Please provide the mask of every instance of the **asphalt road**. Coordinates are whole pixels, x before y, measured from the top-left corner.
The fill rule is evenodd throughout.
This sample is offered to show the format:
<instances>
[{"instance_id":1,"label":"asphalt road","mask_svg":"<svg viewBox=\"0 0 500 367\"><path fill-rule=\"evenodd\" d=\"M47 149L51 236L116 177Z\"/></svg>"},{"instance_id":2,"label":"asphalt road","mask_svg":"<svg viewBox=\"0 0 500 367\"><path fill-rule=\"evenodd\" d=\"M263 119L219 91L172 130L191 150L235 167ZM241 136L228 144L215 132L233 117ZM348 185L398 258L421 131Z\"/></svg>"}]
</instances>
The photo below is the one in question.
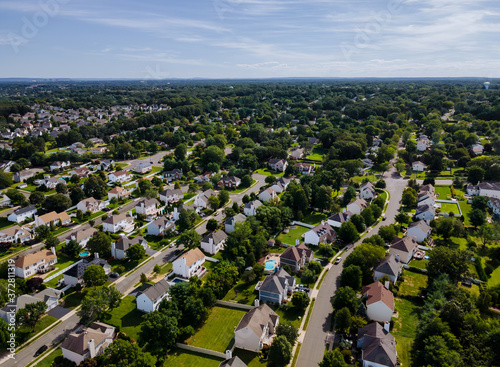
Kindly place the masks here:
<instances>
[{"instance_id":1,"label":"asphalt road","mask_svg":"<svg viewBox=\"0 0 500 367\"><path fill-rule=\"evenodd\" d=\"M342 256L342 261L337 265L333 265L325 277L319 290L302 345L298 357L296 367L306 367L317 366L322 360L325 350L325 343L332 320L332 314L333 308L331 302L337 288L338 279L342 270L343 260L351 253L353 248L359 245L363 241L359 240ZM387 184L386 190L390 193L390 199L385 215L387 219L374 226L365 237L378 233L380 226L394 223L394 219L400 206L399 201L401 200L403 191L407 184L407 180L403 179L393 168L385 174L384 178Z\"/></svg>"}]
</instances>

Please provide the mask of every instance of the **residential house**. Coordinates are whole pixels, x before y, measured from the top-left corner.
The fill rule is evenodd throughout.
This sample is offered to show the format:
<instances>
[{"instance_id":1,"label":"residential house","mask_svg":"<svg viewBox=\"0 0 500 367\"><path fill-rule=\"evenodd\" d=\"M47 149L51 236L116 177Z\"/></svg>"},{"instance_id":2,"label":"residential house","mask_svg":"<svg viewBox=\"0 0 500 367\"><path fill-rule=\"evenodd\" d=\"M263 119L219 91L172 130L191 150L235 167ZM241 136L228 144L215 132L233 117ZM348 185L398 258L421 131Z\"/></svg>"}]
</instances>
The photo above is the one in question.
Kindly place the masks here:
<instances>
[{"instance_id":1,"label":"residential house","mask_svg":"<svg viewBox=\"0 0 500 367\"><path fill-rule=\"evenodd\" d=\"M475 186L469 184L467 188L467 191L469 195L475 195L484 196L492 198L500 198L500 182L482 182Z\"/></svg>"},{"instance_id":2,"label":"residential house","mask_svg":"<svg viewBox=\"0 0 500 367\"><path fill-rule=\"evenodd\" d=\"M362 349L361 357L363 367L394 367L398 365L395 338L389 333L387 324L386 328L382 327L379 323L375 322L367 325L362 328L358 329L358 342L357 346Z\"/></svg>"},{"instance_id":3,"label":"residential house","mask_svg":"<svg viewBox=\"0 0 500 367\"><path fill-rule=\"evenodd\" d=\"M90 150L93 155L101 155L106 153L107 152L107 148L105 147L92 147Z\"/></svg>"},{"instance_id":4,"label":"residential house","mask_svg":"<svg viewBox=\"0 0 500 367\"><path fill-rule=\"evenodd\" d=\"M148 223L147 228L147 234L156 236L166 234L164 233L170 229L174 230L175 226L173 222L172 222L167 218L163 216L164 217L160 217L155 220Z\"/></svg>"},{"instance_id":5,"label":"residential house","mask_svg":"<svg viewBox=\"0 0 500 367\"><path fill-rule=\"evenodd\" d=\"M258 283L256 287L259 292L259 300L262 302L268 302L273 303L280 304L287 299L287 293L292 293L295 286L295 278L287 273L285 270L281 269L276 273L265 277L264 281Z\"/></svg>"},{"instance_id":6,"label":"residential house","mask_svg":"<svg viewBox=\"0 0 500 367\"><path fill-rule=\"evenodd\" d=\"M73 332L68 335L61 345L61 348L63 357L73 362L77 365L88 358L93 358L103 353L108 346L112 343L115 336L115 327L99 322L95 322L89 327L84 329L80 332Z\"/></svg>"},{"instance_id":7,"label":"residential house","mask_svg":"<svg viewBox=\"0 0 500 367\"><path fill-rule=\"evenodd\" d=\"M422 186L421 186L419 190L419 193L423 193L425 192L429 194L429 196L434 197L435 197L435 190L433 185L431 184L427 184Z\"/></svg>"},{"instance_id":8,"label":"residential house","mask_svg":"<svg viewBox=\"0 0 500 367\"><path fill-rule=\"evenodd\" d=\"M67 162L61 161L56 161L52 163L51 164L49 167L51 171L53 171L57 169L60 171L64 170L65 168L70 166L70 162L68 160Z\"/></svg>"},{"instance_id":9,"label":"residential house","mask_svg":"<svg viewBox=\"0 0 500 367\"><path fill-rule=\"evenodd\" d=\"M138 244L142 246L146 251L149 247L148 243L142 236L138 236L134 238L130 238L123 236L117 241L112 243L111 250L111 254L114 258L119 259L124 259L128 257L126 252L132 245Z\"/></svg>"},{"instance_id":10,"label":"residential house","mask_svg":"<svg viewBox=\"0 0 500 367\"><path fill-rule=\"evenodd\" d=\"M293 271L298 272L304 265L312 260L314 252L308 248L303 242L295 246L291 246L287 247L285 251L280 255L280 266L289 265Z\"/></svg>"},{"instance_id":11,"label":"residential house","mask_svg":"<svg viewBox=\"0 0 500 367\"><path fill-rule=\"evenodd\" d=\"M305 233L304 236L304 242L308 244L319 245L319 243L329 243L335 241L336 237L336 231L328 224L323 222L319 225L318 225Z\"/></svg>"},{"instance_id":12,"label":"residential house","mask_svg":"<svg viewBox=\"0 0 500 367\"><path fill-rule=\"evenodd\" d=\"M109 200L113 199L111 198L124 199L130 196L131 195L131 191L128 190L119 186L116 186L108 192L108 200Z\"/></svg>"},{"instance_id":13,"label":"residential house","mask_svg":"<svg viewBox=\"0 0 500 367\"><path fill-rule=\"evenodd\" d=\"M314 170L314 166L313 165L301 163L297 163L295 166L300 174L304 175L308 175L312 174Z\"/></svg>"},{"instance_id":14,"label":"residential house","mask_svg":"<svg viewBox=\"0 0 500 367\"><path fill-rule=\"evenodd\" d=\"M235 176L227 176L229 177L224 177L218 182L218 186L221 188L230 189L236 189L241 183L241 179Z\"/></svg>"},{"instance_id":15,"label":"residential house","mask_svg":"<svg viewBox=\"0 0 500 367\"><path fill-rule=\"evenodd\" d=\"M32 177L36 176L37 173L35 171L29 170L24 170L14 173L13 178L14 182L23 182L27 180Z\"/></svg>"},{"instance_id":16,"label":"residential house","mask_svg":"<svg viewBox=\"0 0 500 367\"><path fill-rule=\"evenodd\" d=\"M203 174L195 177L194 180L197 184L202 184L210 181L210 176L211 178L212 174L211 172L206 172Z\"/></svg>"},{"instance_id":17,"label":"residential house","mask_svg":"<svg viewBox=\"0 0 500 367\"><path fill-rule=\"evenodd\" d=\"M71 223L71 219L67 213L66 211L58 213L54 211L50 212L41 216L35 215L35 222L34 226L35 228L42 225L50 225L51 222L58 226L66 226L70 224Z\"/></svg>"},{"instance_id":18,"label":"residential house","mask_svg":"<svg viewBox=\"0 0 500 367\"><path fill-rule=\"evenodd\" d=\"M92 198L87 198L82 200L77 204L76 208L80 210L84 213L88 211L92 213L97 213L95 212L102 211L109 203L110 202L97 200L95 198L91 197Z\"/></svg>"},{"instance_id":19,"label":"residential house","mask_svg":"<svg viewBox=\"0 0 500 367\"><path fill-rule=\"evenodd\" d=\"M32 275L40 273L44 273L50 270L53 265L57 263L57 258L55 248L50 249L52 250L41 250L36 252L21 256L16 259L14 263L15 269L15 276L22 278L26 278Z\"/></svg>"},{"instance_id":20,"label":"residential house","mask_svg":"<svg viewBox=\"0 0 500 367\"><path fill-rule=\"evenodd\" d=\"M417 150L421 152L425 151L426 150L430 147L430 141L427 137L421 136L417 141Z\"/></svg>"},{"instance_id":21,"label":"residential house","mask_svg":"<svg viewBox=\"0 0 500 367\"><path fill-rule=\"evenodd\" d=\"M113 215L109 217L103 221L103 231L106 232L116 233L121 231L126 232L131 232L134 228L134 219L130 213L122 213L117 215Z\"/></svg>"},{"instance_id":22,"label":"residential house","mask_svg":"<svg viewBox=\"0 0 500 367\"><path fill-rule=\"evenodd\" d=\"M24 228L17 225L0 229L0 243L23 243L28 241L32 239L32 236L30 232Z\"/></svg>"},{"instance_id":23,"label":"residential house","mask_svg":"<svg viewBox=\"0 0 500 367\"><path fill-rule=\"evenodd\" d=\"M265 345L269 346L274 338L279 322L279 317L268 305L264 304L251 310L246 314L245 314L236 328L235 333L235 347L238 348L255 352L259 352L263 347Z\"/></svg>"},{"instance_id":24,"label":"residential house","mask_svg":"<svg viewBox=\"0 0 500 367\"><path fill-rule=\"evenodd\" d=\"M223 247L228 237L226 233L221 230L215 232L211 232L204 237L201 241L201 248L206 252L213 255L219 252Z\"/></svg>"},{"instance_id":25,"label":"residential house","mask_svg":"<svg viewBox=\"0 0 500 367\"><path fill-rule=\"evenodd\" d=\"M123 183L132 180L132 175L128 172L124 170L119 170L121 171L116 171L109 174L108 178L111 183Z\"/></svg>"},{"instance_id":26,"label":"residential house","mask_svg":"<svg viewBox=\"0 0 500 367\"><path fill-rule=\"evenodd\" d=\"M114 167L115 162L114 160L106 159L101 161L98 167L99 170L108 171L113 165Z\"/></svg>"},{"instance_id":27,"label":"residential house","mask_svg":"<svg viewBox=\"0 0 500 367\"><path fill-rule=\"evenodd\" d=\"M254 200L256 201L251 201L245 204L244 207L244 214L247 216L255 216L257 213L257 208L264 204L258 200Z\"/></svg>"},{"instance_id":28,"label":"residential house","mask_svg":"<svg viewBox=\"0 0 500 367\"><path fill-rule=\"evenodd\" d=\"M13 205L11 200L7 195L3 194L1 195L0 196L0 207L5 207Z\"/></svg>"},{"instance_id":29,"label":"residential house","mask_svg":"<svg viewBox=\"0 0 500 367\"><path fill-rule=\"evenodd\" d=\"M361 198L358 198L354 199L348 204L346 208L352 215L356 214L360 215L363 210L367 208L368 208L369 204L368 203L365 199Z\"/></svg>"},{"instance_id":30,"label":"residential house","mask_svg":"<svg viewBox=\"0 0 500 367\"><path fill-rule=\"evenodd\" d=\"M496 217L500 215L500 200L498 199L492 198L487 202L488 207L492 209L494 216L496 216Z\"/></svg>"},{"instance_id":31,"label":"residential house","mask_svg":"<svg viewBox=\"0 0 500 367\"><path fill-rule=\"evenodd\" d=\"M349 220L352 214L348 211L344 211L346 212L337 213L331 216L327 219L327 222L331 227L340 228L341 225Z\"/></svg>"},{"instance_id":32,"label":"residential house","mask_svg":"<svg viewBox=\"0 0 500 367\"><path fill-rule=\"evenodd\" d=\"M181 179L183 175L182 170L178 169L172 169L174 170L164 172L164 176L167 180L168 182L177 181Z\"/></svg>"},{"instance_id":33,"label":"residential house","mask_svg":"<svg viewBox=\"0 0 500 367\"><path fill-rule=\"evenodd\" d=\"M139 292L136 298L137 309L146 313L157 311L161 302L165 299L168 299L168 291L170 286L166 279L163 279L158 282L144 290Z\"/></svg>"},{"instance_id":34,"label":"residential house","mask_svg":"<svg viewBox=\"0 0 500 367\"><path fill-rule=\"evenodd\" d=\"M427 170L427 165L424 163L420 161L416 161L412 163L412 170L418 172L423 172Z\"/></svg>"},{"instance_id":35,"label":"residential house","mask_svg":"<svg viewBox=\"0 0 500 367\"><path fill-rule=\"evenodd\" d=\"M151 171L152 169L152 164L149 162L141 162L135 167L134 172L140 174L144 174Z\"/></svg>"},{"instance_id":36,"label":"residential house","mask_svg":"<svg viewBox=\"0 0 500 367\"><path fill-rule=\"evenodd\" d=\"M381 322L390 322L395 309L394 296L391 291L384 287L381 282L377 281L373 283L363 287L362 292L363 295L366 299L366 305L367 315L370 320Z\"/></svg>"},{"instance_id":37,"label":"residential house","mask_svg":"<svg viewBox=\"0 0 500 367\"><path fill-rule=\"evenodd\" d=\"M406 236L402 238L395 237L390 246L389 251L390 255L399 258L401 262L408 264L412 259L414 255L418 248L418 244L413 237ZM426 226L425 222L423 222Z\"/></svg>"},{"instance_id":38,"label":"residential house","mask_svg":"<svg viewBox=\"0 0 500 367\"><path fill-rule=\"evenodd\" d=\"M367 200L371 200L376 196L376 192L375 187L371 182L367 182L361 186L359 196L363 199Z\"/></svg>"},{"instance_id":39,"label":"residential house","mask_svg":"<svg viewBox=\"0 0 500 367\"><path fill-rule=\"evenodd\" d=\"M243 222L246 220L246 216L243 214L240 213L232 217L226 219L225 224L225 232L229 233L234 231L235 227L235 224L239 222Z\"/></svg>"},{"instance_id":40,"label":"residential house","mask_svg":"<svg viewBox=\"0 0 500 367\"><path fill-rule=\"evenodd\" d=\"M284 192L288 186L290 181L289 179L286 179L282 177L279 177L276 181L271 187L277 194Z\"/></svg>"},{"instance_id":41,"label":"residential house","mask_svg":"<svg viewBox=\"0 0 500 367\"><path fill-rule=\"evenodd\" d=\"M44 179L36 180L35 179L34 184L38 186L42 186L43 185L47 187L47 189L51 190L56 188L57 184L61 184L66 185L67 183L64 179L60 178L53 178L47 175L45 175Z\"/></svg>"},{"instance_id":42,"label":"residential house","mask_svg":"<svg viewBox=\"0 0 500 367\"><path fill-rule=\"evenodd\" d=\"M424 220L420 220L420 221L410 223L407 230L406 235L408 237L414 238L413 239L417 242L422 242L431 235L432 229Z\"/></svg>"},{"instance_id":43,"label":"residential house","mask_svg":"<svg viewBox=\"0 0 500 367\"><path fill-rule=\"evenodd\" d=\"M62 292L51 288L47 288L33 295L27 294L21 295L15 298L13 302L8 302L4 307L0 309L0 317L8 323L10 322L10 318L13 314L17 316L17 312L21 309L26 308L27 305L40 302L44 302L46 305L46 312L54 308L59 304L59 300Z\"/></svg>"},{"instance_id":44,"label":"residential house","mask_svg":"<svg viewBox=\"0 0 500 367\"><path fill-rule=\"evenodd\" d=\"M70 175L75 175L79 177L80 179L88 177L91 173L89 169L86 167L79 167L81 168L76 168L70 172Z\"/></svg>"},{"instance_id":45,"label":"residential house","mask_svg":"<svg viewBox=\"0 0 500 367\"><path fill-rule=\"evenodd\" d=\"M195 207L208 208L209 206L209 201L208 199L213 196L217 196L217 194L214 190L210 189L196 195L196 196L194 200L194 205Z\"/></svg>"},{"instance_id":46,"label":"residential house","mask_svg":"<svg viewBox=\"0 0 500 367\"><path fill-rule=\"evenodd\" d=\"M19 208L12 212L7 218L9 221L14 222L20 223L25 221L26 219L31 218L37 213L37 209L34 205L30 205L25 207Z\"/></svg>"},{"instance_id":47,"label":"residential house","mask_svg":"<svg viewBox=\"0 0 500 367\"><path fill-rule=\"evenodd\" d=\"M86 229L80 230L78 230L72 233L65 239L67 245L72 240L77 242L81 247L85 248L88 241L92 238L94 234L98 232L95 228L91 227Z\"/></svg>"},{"instance_id":48,"label":"residential house","mask_svg":"<svg viewBox=\"0 0 500 367\"><path fill-rule=\"evenodd\" d=\"M205 273L206 269L202 266L205 261L205 256L199 248L195 248L183 254L176 259L173 263L173 273L178 275L187 279L197 274L199 278Z\"/></svg>"},{"instance_id":49,"label":"residential house","mask_svg":"<svg viewBox=\"0 0 500 367\"><path fill-rule=\"evenodd\" d=\"M278 198L276 191L271 187L268 188L259 193L258 197L260 201L266 202L272 200L274 200Z\"/></svg>"},{"instance_id":50,"label":"residential house","mask_svg":"<svg viewBox=\"0 0 500 367\"><path fill-rule=\"evenodd\" d=\"M416 213L414 217L420 220L424 220L428 222L433 219L434 219L435 215L435 208L432 206L424 204L417 207Z\"/></svg>"},{"instance_id":51,"label":"residential house","mask_svg":"<svg viewBox=\"0 0 500 367\"><path fill-rule=\"evenodd\" d=\"M234 356L234 357L228 359L220 363L219 367L248 367L238 356Z\"/></svg>"},{"instance_id":52,"label":"residential house","mask_svg":"<svg viewBox=\"0 0 500 367\"><path fill-rule=\"evenodd\" d=\"M434 206L435 206L435 199L434 195L431 196L429 192L425 192L419 191L419 193L417 197L417 206L425 205Z\"/></svg>"},{"instance_id":53,"label":"residential house","mask_svg":"<svg viewBox=\"0 0 500 367\"><path fill-rule=\"evenodd\" d=\"M364 164L365 169L368 169L373 167L373 161L371 159L367 158L363 159L362 160L363 164Z\"/></svg>"},{"instance_id":54,"label":"residential house","mask_svg":"<svg viewBox=\"0 0 500 367\"><path fill-rule=\"evenodd\" d=\"M103 259L98 257L98 254L94 254L95 258L93 260L89 261L84 260L76 265L72 267L67 269L63 274L63 283L66 285L76 286L77 283L83 285L83 275L85 271L89 266L94 265L98 265L102 267L107 276L111 271L111 266Z\"/></svg>"},{"instance_id":55,"label":"residential house","mask_svg":"<svg viewBox=\"0 0 500 367\"><path fill-rule=\"evenodd\" d=\"M159 194L159 197L160 201L167 203L173 203L183 199L184 195L181 189L167 189Z\"/></svg>"},{"instance_id":56,"label":"residential house","mask_svg":"<svg viewBox=\"0 0 500 367\"><path fill-rule=\"evenodd\" d=\"M276 171L283 172L285 171L288 164L286 160L282 159L270 159L268 163L271 169L271 170Z\"/></svg>"},{"instance_id":57,"label":"residential house","mask_svg":"<svg viewBox=\"0 0 500 367\"><path fill-rule=\"evenodd\" d=\"M472 156L479 156L483 155L484 148L482 144L478 143L471 145L470 149L469 147L469 152L473 153L472 154Z\"/></svg>"},{"instance_id":58,"label":"residential house","mask_svg":"<svg viewBox=\"0 0 500 367\"><path fill-rule=\"evenodd\" d=\"M179 216L181 212L183 209L187 211L187 210L191 210L198 211L199 208L197 207L193 204L189 205L181 204L181 205L174 207L174 210L172 215L174 220L175 221L179 220Z\"/></svg>"},{"instance_id":59,"label":"residential house","mask_svg":"<svg viewBox=\"0 0 500 367\"><path fill-rule=\"evenodd\" d=\"M138 202L135 207L136 212L137 214L141 214L147 216L147 221L151 220L157 215L159 211L157 207L161 204L156 199L152 198L153 199L143 199Z\"/></svg>"},{"instance_id":60,"label":"residential house","mask_svg":"<svg viewBox=\"0 0 500 367\"><path fill-rule=\"evenodd\" d=\"M296 147L291 150L289 154L289 158L293 160L297 160L302 158L304 154L304 149L302 148L298 148Z\"/></svg>"},{"instance_id":61,"label":"residential house","mask_svg":"<svg viewBox=\"0 0 500 367\"><path fill-rule=\"evenodd\" d=\"M388 255L375 267L374 272L374 280L377 281L381 278L387 275L391 282L396 283L400 273L401 273L403 264L400 260L398 255Z\"/></svg>"},{"instance_id":62,"label":"residential house","mask_svg":"<svg viewBox=\"0 0 500 367\"><path fill-rule=\"evenodd\" d=\"M313 145L319 144L320 141L318 141L320 140L314 137L310 137L309 139L308 137L308 142Z\"/></svg>"}]
</instances>

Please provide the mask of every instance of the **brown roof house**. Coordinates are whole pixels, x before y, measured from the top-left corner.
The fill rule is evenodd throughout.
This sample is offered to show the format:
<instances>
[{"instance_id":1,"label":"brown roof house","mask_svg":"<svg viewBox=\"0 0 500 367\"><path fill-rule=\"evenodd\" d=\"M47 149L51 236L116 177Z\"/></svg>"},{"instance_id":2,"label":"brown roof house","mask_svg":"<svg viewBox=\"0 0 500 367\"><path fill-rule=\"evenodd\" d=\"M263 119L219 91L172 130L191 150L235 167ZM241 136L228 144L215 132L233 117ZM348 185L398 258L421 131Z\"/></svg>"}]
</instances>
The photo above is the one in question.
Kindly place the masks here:
<instances>
[{"instance_id":1,"label":"brown roof house","mask_svg":"<svg viewBox=\"0 0 500 367\"><path fill-rule=\"evenodd\" d=\"M395 367L397 364L396 342L394 337L388 331L389 326L387 323L385 328L376 322L367 325L362 328L358 329L358 348L362 348L362 357L363 367L373 366L374 367Z\"/></svg>"},{"instance_id":2,"label":"brown roof house","mask_svg":"<svg viewBox=\"0 0 500 367\"><path fill-rule=\"evenodd\" d=\"M304 243L300 243L295 246L289 246L280 256L280 264L281 266L285 265L289 265L293 271L299 271L302 266L312 260L313 256L313 251L308 248Z\"/></svg>"},{"instance_id":3,"label":"brown roof house","mask_svg":"<svg viewBox=\"0 0 500 367\"><path fill-rule=\"evenodd\" d=\"M389 253L394 256L399 256L400 261L406 264L410 262L412 258L418 247L417 242L412 238L407 236L403 238L395 237L390 246Z\"/></svg>"},{"instance_id":4,"label":"brown roof house","mask_svg":"<svg viewBox=\"0 0 500 367\"><path fill-rule=\"evenodd\" d=\"M52 250L43 250L22 256L15 260L15 275L22 278L26 278L31 275L39 273L45 273L51 269L53 265L57 263L57 258L55 248L50 249Z\"/></svg>"},{"instance_id":5,"label":"brown roof house","mask_svg":"<svg viewBox=\"0 0 500 367\"><path fill-rule=\"evenodd\" d=\"M70 224L71 223L71 219L67 213L68 212L62 212L58 213L54 211L50 212L41 216L35 215L35 222L34 227L37 227L41 225L48 225L52 222L56 225L65 226Z\"/></svg>"},{"instance_id":6,"label":"brown roof house","mask_svg":"<svg viewBox=\"0 0 500 367\"><path fill-rule=\"evenodd\" d=\"M103 353L106 348L112 343L115 335L115 327L99 322L95 322L89 327L84 329L79 333L74 332L69 334L67 338L63 342L61 346L63 357L74 362L78 365L86 358L93 358Z\"/></svg>"},{"instance_id":7,"label":"brown roof house","mask_svg":"<svg viewBox=\"0 0 500 367\"><path fill-rule=\"evenodd\" d=\"M371 320L381 322L390 322L391 319L394 312L394 297L392 292L384 287L381 282L377 281L364 287L363 288L362 293L366 298L367 317Z\"/></svg>"},{"instance_id":8,"label":"brown roof house","mask_svg":"<svg viewBox=\"0 0 500 367\"><path fill-rule=\"evenodd\" d=\"M238 348L255 352L259 352L263 347L265 345L270 345L275 335L277 326L279 325L279 317L268 305L264 304L253 309L243 316L235 331L235 347Z\"/></svg>"}]
</instances>

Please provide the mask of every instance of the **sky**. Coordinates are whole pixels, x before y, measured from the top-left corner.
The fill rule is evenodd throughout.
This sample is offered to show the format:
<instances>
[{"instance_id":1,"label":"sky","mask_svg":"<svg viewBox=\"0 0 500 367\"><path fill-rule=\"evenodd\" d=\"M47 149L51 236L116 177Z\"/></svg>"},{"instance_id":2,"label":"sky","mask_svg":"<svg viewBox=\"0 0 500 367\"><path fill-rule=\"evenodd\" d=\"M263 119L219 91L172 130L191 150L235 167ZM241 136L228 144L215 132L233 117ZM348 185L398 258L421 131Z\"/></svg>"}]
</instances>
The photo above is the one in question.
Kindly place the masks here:
<instances>
[{"instance_id":1,"label":"sky","mask_svg":"<svg viewBox=\"0 0 500 367\"><path fill-rule=\"evenodd\" d=\"M494 0L204 0L0 0L0 78L125 78L144 79L195 78L345 77L500 77L500 1Z\"/></svg>"}]
</instances>

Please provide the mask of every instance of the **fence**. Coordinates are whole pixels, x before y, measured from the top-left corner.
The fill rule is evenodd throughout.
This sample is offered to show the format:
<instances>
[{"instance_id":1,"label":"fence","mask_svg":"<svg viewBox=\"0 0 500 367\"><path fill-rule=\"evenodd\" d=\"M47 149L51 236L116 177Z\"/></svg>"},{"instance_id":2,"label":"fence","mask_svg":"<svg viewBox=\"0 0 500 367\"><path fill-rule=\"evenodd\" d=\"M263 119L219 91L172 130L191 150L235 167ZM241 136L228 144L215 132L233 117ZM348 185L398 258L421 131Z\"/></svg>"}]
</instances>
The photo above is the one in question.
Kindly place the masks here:
<instances>
[{"instance_id":1,"label":"fence","mask_svg":"<svg viewBox=\"0 0 500 367\"><path fill-rule=\"evenodd\" d=\"M239 309L246 310L248 311L253 309L254 307L254 306L231 302L219 300L216 303L217 305L226 307Z\"/></svg>"},{"instance_id":2,"label":"fence","mask_svg":"<svg viewBox=\"0 0 500 367\"><path fill-rule=\"evenodd\" d=\"M291 225L298 225L311 229L315 227L316 226L308 224L301 222L297 221L293 221L292 220Z\"/></svg>"},{"instance_id":3,"label":"fence","mask_svg":"<svg viewBox=\"0 0 500 367\"><path fill-rule=\"evenodd\" d=\"M177 348L186 350L198 353L212 356L220 358L224 360L226 359L226 354L224 353L218 352L203 348L191 346L186 344L179 343L175 343Z\"/></svg>"},{"instance_id":4,"label":"fence","mask_svg":"<svg viewBox=\"0 0 500 367\"><path fill-rule=\"evenodd\" d=\"M439 203L446 203L453 204L457 205L459 213L458 215L456 214L455 213L455 217L461 217L463 215L458 201L454 200L437 200L434 202ZM439 213L442 214L446 214L443 212Z\"/></svg>"},{"instance_id":5,"label":"fence","mask_svg":"<svg viewBox=\"0 0 500 367\"><path fill-rule=\"evenodd\" d=\"M80 260L75 263L69 266L46 278L44 278L44 283L48 282L49 281L62 274L73 267L78 265L80 263L84 261L82 260Z\"/></svg>"}]
</instances>

